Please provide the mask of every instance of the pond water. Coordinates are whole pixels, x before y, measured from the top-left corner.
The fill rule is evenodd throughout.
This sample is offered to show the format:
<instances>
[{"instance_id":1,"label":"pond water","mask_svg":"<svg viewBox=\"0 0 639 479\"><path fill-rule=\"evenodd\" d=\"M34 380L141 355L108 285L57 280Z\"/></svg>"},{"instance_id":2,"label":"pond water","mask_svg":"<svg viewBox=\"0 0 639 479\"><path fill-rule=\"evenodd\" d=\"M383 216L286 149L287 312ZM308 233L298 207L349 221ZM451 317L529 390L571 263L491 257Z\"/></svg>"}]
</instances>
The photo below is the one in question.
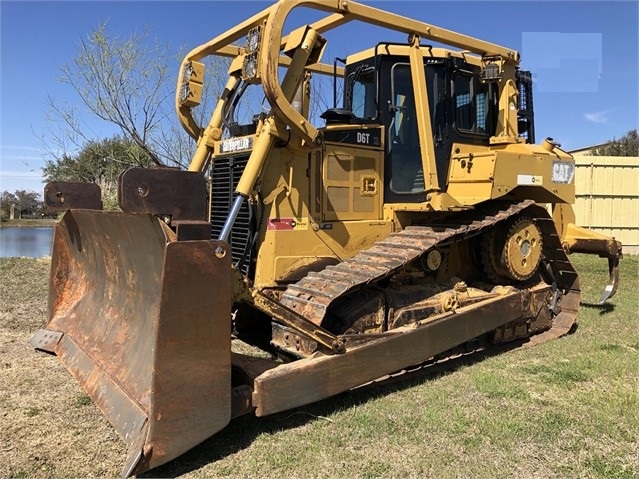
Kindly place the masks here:
<instances>
[{"instance_id":1,"label":"pond water","mask_svg":"<svg viewBox=\"0 0 639 479\"><path fill-rule=\"evenodd\" d=\"M52 251L53 227L29 227L25 228L15 227L4 227L0 229L0 257L30 257L34 258L46 256L50 256Z\"/></svg>"}]
</instances>

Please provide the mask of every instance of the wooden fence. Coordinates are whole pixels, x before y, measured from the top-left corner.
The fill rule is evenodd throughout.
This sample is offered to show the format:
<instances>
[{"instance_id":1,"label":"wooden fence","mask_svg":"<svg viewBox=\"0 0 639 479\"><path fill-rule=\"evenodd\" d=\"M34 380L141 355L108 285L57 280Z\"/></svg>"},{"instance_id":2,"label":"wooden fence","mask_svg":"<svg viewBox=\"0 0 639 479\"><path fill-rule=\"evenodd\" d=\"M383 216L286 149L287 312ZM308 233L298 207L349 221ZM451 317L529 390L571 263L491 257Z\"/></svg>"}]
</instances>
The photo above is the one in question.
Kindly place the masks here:
<instances>
[{"instance_id":1,"label":"wooden fence","mask_svg":"<svg viewBox=\"0 0 639 479\"><path fill-rule=\"evenodd\" d=\"M576 169L575 178L576 198L575 211L577 224L616 238L622 242L624 249L624 253L635 254L639 253L639 157L583 156L575 153Z\"/></svg>"}]
</instances>

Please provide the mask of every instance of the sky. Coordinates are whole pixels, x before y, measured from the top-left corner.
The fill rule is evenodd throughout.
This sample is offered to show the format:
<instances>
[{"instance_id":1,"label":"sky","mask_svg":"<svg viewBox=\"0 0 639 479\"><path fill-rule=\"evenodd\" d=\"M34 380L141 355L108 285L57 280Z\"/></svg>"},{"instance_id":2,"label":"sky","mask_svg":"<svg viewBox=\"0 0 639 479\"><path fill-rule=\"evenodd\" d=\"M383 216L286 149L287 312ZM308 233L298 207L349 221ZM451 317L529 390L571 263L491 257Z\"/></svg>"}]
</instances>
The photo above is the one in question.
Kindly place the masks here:
<instances>
[{"instance_id":1,"label":"sky","mask_svg":"<svg viewBox=\"0 0 639 479\"><path fill-rule=\"evenodd\" d=\"M639 10L637 1L447 1L414 0L410 1L362 1L369 5L518 50L522 56L522 69L533 71L536 141L552 137L568 150L599 144L624 134L639 123L638 112L639 62L638 43ZM0 0L0 191L22 189L41 192L43 188L41 170L47 157L47 135L55 126L47 119L48 99L82 109L82 103L69 86L59 82L60 67L71 62L80 44L97 25L106 21L109 33L122 38L147 29L150 38L171 46L175 53L174 76L179 72L178 52L188 50L213 38L271 3L251 0L219 1L37 1ZM323 61L331 64L334 58L371 47L380 41L405 41L405 36L359 23L350 23L347 31L344 27L331 33ZM97 139L113 135L117 130L83 113L90 137ZM295 15L299 24L317 19L309 10L301 10Z\"/></svg>"}]
</instances>

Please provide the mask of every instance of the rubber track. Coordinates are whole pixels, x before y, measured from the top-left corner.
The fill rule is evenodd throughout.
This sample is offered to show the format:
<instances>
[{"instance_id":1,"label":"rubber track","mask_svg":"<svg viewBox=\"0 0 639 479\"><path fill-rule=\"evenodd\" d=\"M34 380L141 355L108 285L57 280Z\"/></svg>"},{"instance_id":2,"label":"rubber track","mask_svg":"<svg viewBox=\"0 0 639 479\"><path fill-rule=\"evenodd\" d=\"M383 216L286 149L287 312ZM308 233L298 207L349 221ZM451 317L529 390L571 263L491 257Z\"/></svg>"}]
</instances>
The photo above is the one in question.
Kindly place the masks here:
<instances>
[{"instance_id":1,"label":"rubber track","mask_svg":"<svg viewBox=\"0 0 639 479\"><path fill-rule=\"evenodd\" d=\"M370 248L336 265L329 266L318 272L312 272L295 284L289 285L281 297L280 302L319 326L329 307L336 299L359 287L383 280L434 248L466 239L484 232L512 216L526 211L535 219L544 239L544 257L549 262L560 292L560 304L556 309L558 313L551 328L531 338L529 344L536 344L566 334L575 322L579 306L580 294L578 277L563 249L552 219L546 210L530 200L515 204L490 203L448 218L440 223L427 226L410 226L376 243Z\"/></svg>"}]
</instances>

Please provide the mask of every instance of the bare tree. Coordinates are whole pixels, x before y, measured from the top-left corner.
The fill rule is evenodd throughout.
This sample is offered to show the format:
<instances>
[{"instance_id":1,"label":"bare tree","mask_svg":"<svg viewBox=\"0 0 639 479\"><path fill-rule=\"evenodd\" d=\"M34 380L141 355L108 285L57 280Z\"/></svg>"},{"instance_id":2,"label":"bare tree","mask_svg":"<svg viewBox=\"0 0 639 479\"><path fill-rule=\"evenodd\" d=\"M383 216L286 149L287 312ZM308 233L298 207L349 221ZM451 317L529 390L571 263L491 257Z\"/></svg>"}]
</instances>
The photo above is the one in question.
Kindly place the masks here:
<instances>
[{"instance_id":1,"label":"bare tree","mask_svg":"<svg viewBox=\"0 0 639 479\"><path fill-rule=\"evenodd\" d=\"M117 127L122 138L129 139L139 146L155 164L186 167L195 147L195 142L184 131L178 123L174 108L174 99L178 67L186 48L179 49L177 54L167 45L151 38L149 31L135 32L124 38L115 37L109 31L106 21L93 29L80 43L76 55L69 63L61 67L60 81L70 86L77 95L78 102L64 103L50 96L48 117L54 126L42 138L43 145L53 159L46 162L50 170L53 163L73 157L91 142L100 141L88 126L88 117L95 117ZM192 113L199 124L205 127L226 82L230 60L219 56L205 57L206 75L201 103ZM255 114L265 110L262 88L248 88L235 108L229 122L250 123ZM320 113L333 106L325 92L332 92L332 77L320 75L313 77L310 117L318 122Z\"/></svg>"},{"instance_id":2,"label":"bare tree","mask_svg":"<svg viewBox=\"0 0 639 479\"><path fill-rule=\"evenodd\" d=\"M72 87L90 113L105 121L116 125L126 137L131 139L147 152L155 163L176 162L175 158L161 158L153 147L152 137L160 128L166 116L163 106L171 94L166 84L169 74L168 61L168 48L157 43L152 47L147 47L148 32L134 33L128 38L123 40L109 38L106 22L92 30L87 39L81 41L78 52L72 62L61 67L60 81ZM50 97L49 103L53 117L63 122L67 132L57 136L58 147L64 146L63 151L67 149L61 140L69 140L75 146L91 140L84 129L76 107L65 107Z\"/></svg>"},{"instance_id":3,"label":"bare tree","mask_svg":"<svg viewBox=\"0 0 639 479\"><path fill-rule=\"evenodd\" d=\"M75 92L79 100L78 104L62 103L53 97L49 98L49 118L56 126L48 132L43 142L50 155L58 160L81 149L88 142L97 140L87 127L86 113L116 126L124 137L133 140L157 165L185 166L193 151L194 143L178 125L174 109L175 75L178 71L179 59L169 46L151 39L148 30L132 33L129 37L122 39L110 35L105 22L92 29L85 40L81 40L77 53L71 62L61 67L60 81L70 86ZM220 92L226 75L227 64L220 59L207 65L208 88L205 92L203 104L198 107L197 114L204 120L210 113L209 106Z\"/></svg>"}]
</instances>

